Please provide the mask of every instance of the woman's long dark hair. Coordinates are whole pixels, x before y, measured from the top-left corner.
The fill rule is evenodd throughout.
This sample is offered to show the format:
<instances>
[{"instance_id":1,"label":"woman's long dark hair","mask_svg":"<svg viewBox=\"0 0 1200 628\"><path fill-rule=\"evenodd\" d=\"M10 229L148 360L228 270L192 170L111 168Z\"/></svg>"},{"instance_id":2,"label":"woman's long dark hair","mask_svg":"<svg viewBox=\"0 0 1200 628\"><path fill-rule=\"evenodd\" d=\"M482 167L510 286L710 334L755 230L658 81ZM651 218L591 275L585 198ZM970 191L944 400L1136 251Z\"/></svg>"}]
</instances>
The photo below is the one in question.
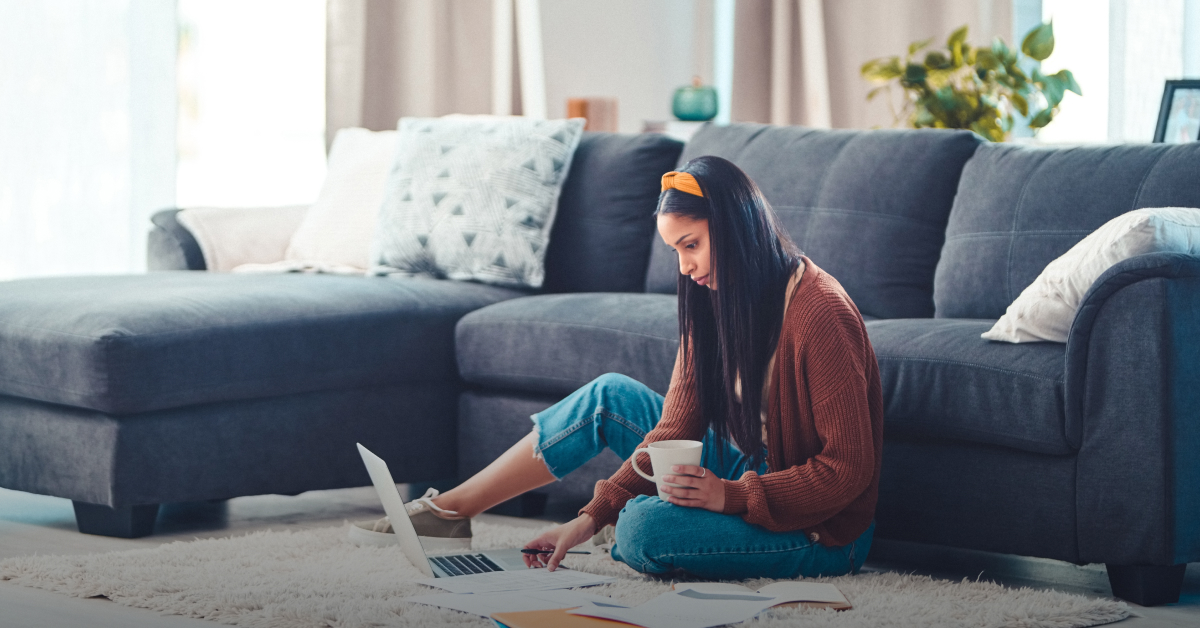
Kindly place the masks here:
<instances>
[{"instance_id":1,"label":"woman's long dark hair","mask_svg":"<svg viewBox=\"0 0 1200 628\"><path fill-rule=\"evenodd\" d=\"M696 390L702 414L720 444L729 437L750 460L753 468L762 462L762 450L760 409L766 364L778 342L787 282L799 264L800 251L780 226L778 218L753 181L733 163L712 155L689 160L679 171L693 174L705 196L699 197L670 188L661 194L655 215L670 214L708 221L710 248L710 274L716 289L710 291L681 273L678 279L678 316L685 357L691 341ZM736 377L740 372L742 401L739 405L734 394Z\"/></svg>"}]
</instances>

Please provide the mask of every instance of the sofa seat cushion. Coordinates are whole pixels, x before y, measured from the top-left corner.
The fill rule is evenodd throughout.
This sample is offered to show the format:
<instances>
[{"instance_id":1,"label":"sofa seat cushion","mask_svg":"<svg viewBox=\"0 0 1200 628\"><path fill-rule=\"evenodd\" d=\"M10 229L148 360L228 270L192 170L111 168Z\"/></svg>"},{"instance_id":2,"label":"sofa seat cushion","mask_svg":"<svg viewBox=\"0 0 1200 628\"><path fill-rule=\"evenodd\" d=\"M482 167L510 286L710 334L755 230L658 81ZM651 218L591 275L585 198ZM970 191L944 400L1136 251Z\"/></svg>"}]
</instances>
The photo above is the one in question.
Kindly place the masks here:
<instances>
[{"instance_id":1,"label":"sofa seat cushion","mask_svg":"<svg viewBox=\"0 0 1200 628\"><path fill-rule=\"evenodd\" d=\"M0 393L116 414L127 414L203 403L351 387L454 379L453 326L464 313L526 292L465 282L316 275L241 275L171 272L127 276L52 278L0 282Z\"/></svg>"},{"instance_id":2,"label":"sofa seat cushion","mask_svg":"<svg viewBox=\"0 0 1200 628\"><path fill-rule=\"evenodd\" d=\"M465 315L456 328L456 348L459 372L469 382L504 390L566 395L604 373L617 372L630 376L662 394L667 390L678 348L677 301L673 295L606 293L543 295L498 303Z\"/></svg>"},{"instance_id":3,"label":"sofa seat cushion","mask_svg":"<svg viewBox=\"0 0 1200 628\"><path fill-rule=\"evenodd\" d=\"M889 434L904 433L928 435L1003 446L1039 453L1066 454L1074 451L1066 438L1063 387L1065 368L1065 346L1057 343L998 344L981 339L979 335L990 328L994 321L954 319L892 319L865 323L878 360L885 404L886 429Z\"/></svg>"}]
</instances>

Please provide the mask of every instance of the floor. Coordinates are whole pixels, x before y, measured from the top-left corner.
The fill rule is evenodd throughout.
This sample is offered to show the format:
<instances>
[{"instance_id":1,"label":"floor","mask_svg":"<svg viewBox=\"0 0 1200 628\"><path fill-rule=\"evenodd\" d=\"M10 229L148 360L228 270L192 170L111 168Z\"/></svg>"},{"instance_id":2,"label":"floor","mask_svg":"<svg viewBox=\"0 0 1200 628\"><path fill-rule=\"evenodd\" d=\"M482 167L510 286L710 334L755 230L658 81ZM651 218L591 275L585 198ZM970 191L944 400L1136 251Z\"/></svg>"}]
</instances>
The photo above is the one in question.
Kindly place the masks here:
<instances>
[{"instance_id":1,"label":"floor","mask_svg":"<svg viewBox=\"0 0 1200 628\"><path fill-rule=\"evenodd\" d=\"M224 503L175 505L162 509L155 536L131 540L82 535L75 528L73 509L67 500L0 489L0 558L41 553L87 553L150 547L173 541L236 535L262 529L297 529L340 525L343 521L374 518L383 514L372 488L309 492L298 496L262 496L239 498ZM1023 558L895 542L878 541L865 568L872 570L897 570L953 579L984 577L1007 585L1057 589L1093 596L1111 595L1102 566L1080 567L1055 561ZM210 628L218 624L121 606L102 599L77 599L0 582L0 628L51 627L134 628L152 626ZM1132 628L1200 627L1200 563L1189 566L1181 602L1174 605L1151 608L1134 607L1137 616L1119 623ZM545 522L492 515L481 515L493 520L534 527Z\"/></svg>"}]
</instances>

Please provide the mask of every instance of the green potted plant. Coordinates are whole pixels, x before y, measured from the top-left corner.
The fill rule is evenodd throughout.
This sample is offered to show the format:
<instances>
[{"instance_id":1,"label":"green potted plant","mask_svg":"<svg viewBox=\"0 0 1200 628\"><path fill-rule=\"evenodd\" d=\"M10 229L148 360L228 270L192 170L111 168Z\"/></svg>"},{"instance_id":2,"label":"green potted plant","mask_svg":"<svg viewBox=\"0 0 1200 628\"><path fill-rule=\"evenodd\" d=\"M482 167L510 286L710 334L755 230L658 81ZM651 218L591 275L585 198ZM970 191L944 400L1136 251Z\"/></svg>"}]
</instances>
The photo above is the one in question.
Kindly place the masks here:
<instances>
[{"instance_id":1,"label":"green potted plant","mask_svg":"<svg viewBox=\"0 0 1200 628\"><path fill-rule=\"evenodd\" d=\"M951 34L944 50L929 50L921 60L917 57L933 40L914 42L903 59L897 56L874 59L862 65L861 73L864 78L879 85L868 93L868 101L885 92L896 125L905 124L914 128L942 128L969 129L992 141L1004 141L1010 137L1014 123L1014 112L1029 118L1028 125L1034 132L1046 126L1059 111L1059 106L1066 91L1083 94L1071 71L1064 69L1050 75L1041 74L1040 63L1051 55L1055 45L1052 23L1043 23L1029 31L1023 39L1020 52L1012 50L998 36L989 48L976 48L967 43L968 26L964 25ZM892 90L897 83L904 92L903 106L898 112L893 105Z\"/></svg>"}]
</instances>

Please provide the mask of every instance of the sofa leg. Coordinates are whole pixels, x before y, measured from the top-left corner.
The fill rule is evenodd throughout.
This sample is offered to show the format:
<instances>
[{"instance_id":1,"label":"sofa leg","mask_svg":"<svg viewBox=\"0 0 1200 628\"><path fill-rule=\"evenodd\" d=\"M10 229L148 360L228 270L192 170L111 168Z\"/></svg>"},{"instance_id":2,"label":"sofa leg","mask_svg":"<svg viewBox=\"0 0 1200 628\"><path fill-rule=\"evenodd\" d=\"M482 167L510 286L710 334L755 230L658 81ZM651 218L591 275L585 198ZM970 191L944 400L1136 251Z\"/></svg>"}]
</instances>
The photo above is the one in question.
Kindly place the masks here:
<instances>
[{"instance_id":1,"label":"sofa leg","mask_svg":"<svg viewBox=\"0 0 1200 628\"><path fill-rule=\"evenodd\" d=\"M109 506L73 501L78 528L81 533L122 538L136 538L146 536L153 533L159 508L159 504L139 505L114 508Z\"/></svg>"},{"instance_id":2,"label":"sofa leg","mask_svg":"<svg viewBox=\"0 0 1200 628\"><path fill-rule=\"evenodd\" d=\"M1178 602L1187 565L1183 564L1170 566L1150 565L1120 565L1106 564L1107 573L1114 596L1144 606L1154 606Z\"/></svg>"}]
</instances>

